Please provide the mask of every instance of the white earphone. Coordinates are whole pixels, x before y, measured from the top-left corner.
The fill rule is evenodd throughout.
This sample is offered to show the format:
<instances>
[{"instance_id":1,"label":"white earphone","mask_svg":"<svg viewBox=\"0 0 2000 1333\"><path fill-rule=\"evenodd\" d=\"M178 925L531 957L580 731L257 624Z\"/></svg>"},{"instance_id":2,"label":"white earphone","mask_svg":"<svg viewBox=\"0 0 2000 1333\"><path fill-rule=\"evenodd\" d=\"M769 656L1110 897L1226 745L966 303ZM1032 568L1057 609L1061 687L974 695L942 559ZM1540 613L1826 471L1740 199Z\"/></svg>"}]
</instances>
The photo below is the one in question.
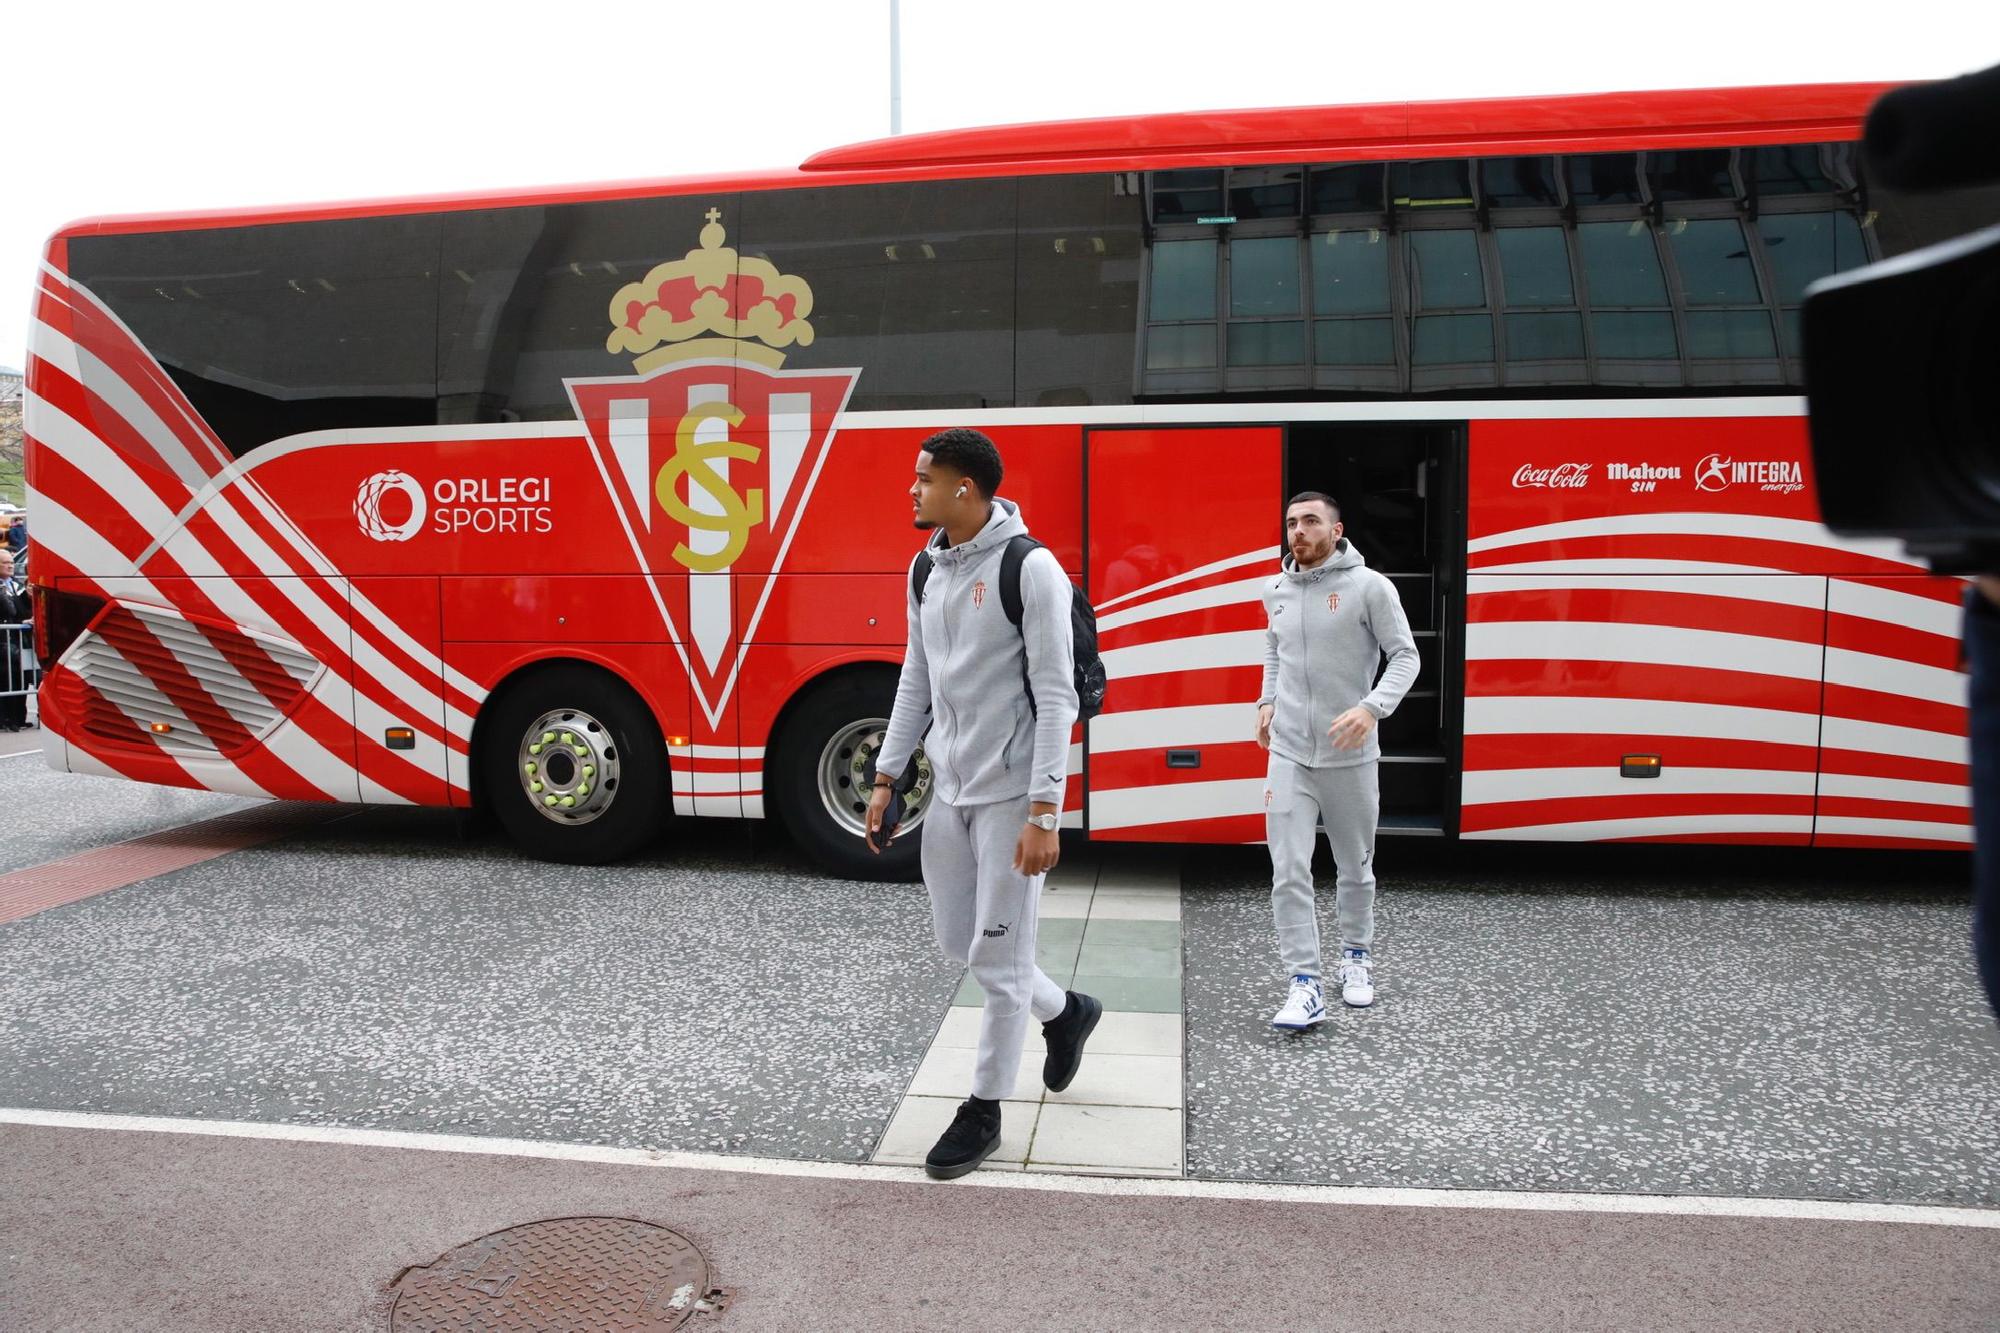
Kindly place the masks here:
<instances>
[{"instance_id":1,"label":"white earphone","mask_svg":"<svg viewBox=\"0 0 2000 1333\"><path fill-rule=\"evenodd\" d=\"M966 487L962 484L957 490L955 494L956 498L962 498L965 492Z\"/></svg>"}]
</instances>

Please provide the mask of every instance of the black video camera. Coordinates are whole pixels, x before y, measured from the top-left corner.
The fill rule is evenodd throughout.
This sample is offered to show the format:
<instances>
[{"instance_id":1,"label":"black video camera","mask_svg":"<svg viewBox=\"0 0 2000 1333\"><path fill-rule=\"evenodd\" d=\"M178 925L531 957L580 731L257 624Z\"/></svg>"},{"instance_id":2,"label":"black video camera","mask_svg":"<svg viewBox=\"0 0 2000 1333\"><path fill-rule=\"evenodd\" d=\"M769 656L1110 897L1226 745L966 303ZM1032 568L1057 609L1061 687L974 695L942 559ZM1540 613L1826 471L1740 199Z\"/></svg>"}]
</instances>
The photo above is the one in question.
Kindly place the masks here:
<instances>
[{"instance_id":1,"label":"black video camera","mask_svg":"<svg viewBox=\"0 0 2000 1333\"><path fill-rule=\"evenodd\" d=\"M1876 101L1864 131L1864 158L1871 182L1889 196L1904 195L1928 217L1931 231L1953 237L1816 283L1806 293L1802 322L1811 437L1823 522L1841 536L1897 538L1939 573L2000 572L2000 224L2000 185L2000 66L1958 79L1897 89Z\"/></svg>"}]
</instances>

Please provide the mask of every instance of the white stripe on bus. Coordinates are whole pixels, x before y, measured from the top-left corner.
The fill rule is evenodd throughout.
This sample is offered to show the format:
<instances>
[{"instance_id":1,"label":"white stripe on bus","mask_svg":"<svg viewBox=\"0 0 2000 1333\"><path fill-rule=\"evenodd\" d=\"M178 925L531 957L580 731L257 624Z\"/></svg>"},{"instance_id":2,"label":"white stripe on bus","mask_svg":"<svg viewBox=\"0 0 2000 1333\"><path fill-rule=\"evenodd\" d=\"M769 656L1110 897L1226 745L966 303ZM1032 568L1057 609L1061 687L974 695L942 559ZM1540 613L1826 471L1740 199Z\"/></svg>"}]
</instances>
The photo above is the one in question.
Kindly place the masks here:
<instances>
[{"instance_id":1,"label":"white stripe on bus","mask_svg":"<svg viewBox=\"0 0 2000 1333\"><path fill-rule=\"evenodd\" d=\"M1468 660L1595 661L1738 671L1816 681L1821 678L1824 648L1819 644L1756 635L1625 622L1581 621L1480 621L1466 626L1466 656Z\"/></svg>"},{"instance_id":2,"label":"white stripe on bus","mask_svg":"<svg viewBox=\"0 0 2000 1333\"><path fill-rule=\"evenodd\" d=\"M1809 746L1818 744L1821 720L1817 713L1727 705L1646 699L1528 696L1470 696L1465 701L1465 735L1523 734L1685 736Z\"/></svg>"}]
</instances>

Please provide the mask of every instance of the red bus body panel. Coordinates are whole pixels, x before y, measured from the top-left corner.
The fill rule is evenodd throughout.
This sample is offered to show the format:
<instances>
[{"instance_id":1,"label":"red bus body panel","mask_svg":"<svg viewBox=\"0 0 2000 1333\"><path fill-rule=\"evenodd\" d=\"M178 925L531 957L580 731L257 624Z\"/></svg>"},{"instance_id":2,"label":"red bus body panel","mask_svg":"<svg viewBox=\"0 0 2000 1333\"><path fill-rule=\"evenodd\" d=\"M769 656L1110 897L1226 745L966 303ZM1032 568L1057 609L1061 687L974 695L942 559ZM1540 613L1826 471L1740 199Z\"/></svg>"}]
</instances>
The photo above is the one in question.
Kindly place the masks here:
<instances>
[{"instance_id":1,"label":"red bus body panel","mask_svg":"<svg viewBox=\"0 0 2000 1333\"><path fill-rule=\"evenodd\" d=\"M975 425L995 438L1008 467L1005 491L1097 606L1111 686L1105 713L1076 737L1066 821L1104 839L1234 843L1261 839L1263 756L1252 737L1263 647L1258 583L1276 568L1286 419L1341 420L1339 403L862 413L844 410L861 368L787 371L765 359L686 359L569 383L576 419L508 425L331 430L281 440L235 461L163 369L93 294L64 277L68 236L522 204L1045 171L1848 139L1882 84L1171 115L921 135L833 150L788 173L78 223L50 243L28 373L36 586L107 602L90 635L50 671L41 697L52 761L71 770L280 798L463 805L471 801L474 727L492 692L538 661L592 662L634 686L668 738L679 813L762 817L767 757L792 699L829 670L902 661L912 532L906 491L920 440L940 425ZM1463 692L1464 734L1449 739L1463 788L1447 819L1463 837L1967 846L1966 684L1956 656L1958 586L1881 546L1839 541L1817 523L1804 422L1793 399L1743 413L1684 401L1376 405L1375 419L1461 423L1466 443L1464 653L1441 673ZM1621 777L1626 755L1657 756L1659 777ZM1169 766L1167 751L1199 751L1199 767Z\"/></svg>"}]
</instances>

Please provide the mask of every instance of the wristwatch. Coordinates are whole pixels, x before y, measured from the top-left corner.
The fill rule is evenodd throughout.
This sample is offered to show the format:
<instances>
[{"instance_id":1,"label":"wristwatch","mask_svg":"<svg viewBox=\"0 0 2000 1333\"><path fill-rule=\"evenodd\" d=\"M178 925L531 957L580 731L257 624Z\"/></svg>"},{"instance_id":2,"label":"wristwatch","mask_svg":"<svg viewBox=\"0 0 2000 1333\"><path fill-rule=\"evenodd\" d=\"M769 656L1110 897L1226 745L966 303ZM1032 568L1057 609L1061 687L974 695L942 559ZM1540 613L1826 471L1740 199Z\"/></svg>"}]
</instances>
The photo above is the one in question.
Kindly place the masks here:
<instances>
[{"instance_id":1,"label":"wristwatch","mask_svg":"<svg viewBox=\"0 0 2000 1333\"><path fill-rule=\"evenodd\" d=\"M1028 823L1046 831L1052 832L1057 831L1059 824L1059 816L1054 813L1029 816Z\"/></svg>"}]
</instances>

